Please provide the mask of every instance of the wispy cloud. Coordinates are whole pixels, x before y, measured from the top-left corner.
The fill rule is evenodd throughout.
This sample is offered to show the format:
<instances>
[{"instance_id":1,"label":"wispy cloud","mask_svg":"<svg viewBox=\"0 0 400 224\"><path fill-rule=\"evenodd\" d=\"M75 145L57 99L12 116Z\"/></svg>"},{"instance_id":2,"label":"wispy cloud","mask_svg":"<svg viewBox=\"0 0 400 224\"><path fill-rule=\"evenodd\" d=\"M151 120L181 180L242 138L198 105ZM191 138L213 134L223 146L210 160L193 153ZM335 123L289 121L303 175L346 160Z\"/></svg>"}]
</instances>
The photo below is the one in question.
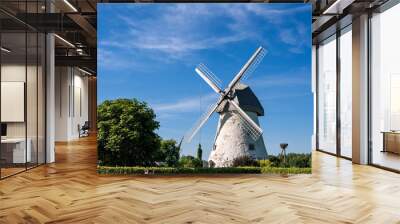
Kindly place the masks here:
<instances>
[{"instance_id":1,"label":"wispy cloud","mask_svg":"<svg viewBox=\"0 0 400 224\"><path fill-rule=\"evenodd\" d=\"M279 36L284 43L292 45L295 45L298 40L297 39L295 35L295 34L292 29L285 29L280 32Z\"/></svg>"},{"instance_id":2,"label":"wispy cloud","mask_svg":"<svg viewBox=\"0 0 400 224\"><path fill-rule=\"evenodd\" d=\"M286 86L301 85L305 85L309 83L309 80L304 77L288 77L284 75L275 75L271 76L265 76L264 78L260 78L255 81L252 82L254 87L271 87Z\"/></svg>"},{"instance_id":3,"label":"wispy cloud","mask_svg":"<svg viewBox=\"0 0 400 224\"><path fill-rule=\"evenodd\" d=\"M278 100L285 99L302 98L309 96L311 96L311 93L300 92L298 93L282 93L270 95L263 97L259 99L261 102L265 101Z\"/></svg>"},{"instance_id":4,"label":"wispy cloud","mask_svg":"<svg viewBox=\"0 0 400 224\"><path fill-rule=\"evenodd\" d=\"M145 71L145 67L139 62L135 60L133 55L130 55L128 58L126 53L124 54L123 55L115 51L110 50L103 48L99 48L98 51L97 57L98 61L98 65L100 69L126 69L134 66L136 71Z\"/></svg>"},{"instance_id":5,"label":"wispy cloud","mask_svg":"<svg viewBox=\"0 0 400 224\"><path fill-rule=\"evenodd\" d=\"M200 109L204 110L204 105L209 105L213 103L217 100L218 96L218 95L214 93L212 94L208 94L201 96L194 96L177 100L172 102L160 103L156 104L152 104L152 108L157 112L155 113L174 113L191 112L195 112L200 111Z\"/></svg>"},{"instance_id":6,"label":"wispy cloud","mask_svg":"<svg viewBox=\"0 0 400 224\"><path fill-rule=\"evenodd\" d=\"M195 6L183 4L176 4L172 5L166 5L163 10L159 10L158 15L153 17L146 16L142 18L136 16L134 22L128 14L122 14L114 19L127 26L126 32L122 35L112 35L99 41L100 47L108 47L146 51L150 54L165 60L183 59L201 50L221 48L228 44L236 43L248 39L259 40L260 44L266 44L266 38L261 36L258 31L266 28L270 25L279 24L292 13L309 10L309 7L301 6L287 8L277 7L265 7L265 4L253 4L243 5L221 4L217 5L197 4ZM302 33L295 29L289 29L282 27L284 31L279 35L283 42L291 45L299 52L300 47L296 41ZM219 29L223 27L210 27L210 22L214 20L224 20L223 26L227 27L228 32L221 33L212 31L212 29ZM266 27L258 27L252 22L256 16L259 19L264 19L266 23ZM157 52L163 56L158 55Z\"/></svg>"},{"instance_id":7,"label":"wispy cloud","mask_svg":"<svg viewBox=\"0 0 400 224\"><path fill-rule=\"evenodd\" d=\"M108 38L99 42L100 46L107 47L112 47L128 49L146 50L153 54L157 52L161 53L165 56L175 58L181 58L195 51L216 48L224 45L241 41L247 38L250 35L243 32L236 32L225 35L210 35L210 33L205 33L200 27L205 26L200 21L206 12L206 9L202 14L197 6L197 13L192 14L193 10L183 10L184 7L179 5L175 7L170 7L163 14L156 18L132 22L129 16L120 16L118 19L129 26L127 32L126 39L121 39L120 35ZM191 16L184 15L190 12Z\"/></svg>"},{"instance_id":8,"label":"wispy cloud","mask_svg":"<svg viewBox=\"0 0 400 224\"><path fill-rule=\"evenodd\" d=\"M303 53L304 49L309 49L310 41L307 34L307 30L306 25L302 23L296 22L296 23L293 27L281 29L279 36L282 41L283 42L291 46L289 49L290 52L298 54L299 53Z\"/></svg>"},{"instance_id":9,"label":"wispy cloud","mask_svg":"<svg viewBox=\"0 0 400 224\"><path fill-rule=\"evenodd\" d=\"M274 87L278 87L283 86L287 87L294 86L299 86L310 85L309 75L310 77L310 75L306 68L299 68L298 69L294 69L290 71L276 74L266 74L262 76L256 77L258 78L249 79L248 83L253 87L257 88Z\"/></svg>"},{"instance_id":10,"label":"wispy cloud","mask_svg":"<svg viewBox=\"0 0 400 224\"><path fill-rule=\"evenodd\" d=\"M302 4L300 4L296 7L289 8L273 7L262 7L261 8L259 4L246 4L246 7L248 11L257 15L265 18L270 22L276 24L280 24L292 14L303 12L307 12L310 11L310 6Z\"/></svg>"}]
</instances>

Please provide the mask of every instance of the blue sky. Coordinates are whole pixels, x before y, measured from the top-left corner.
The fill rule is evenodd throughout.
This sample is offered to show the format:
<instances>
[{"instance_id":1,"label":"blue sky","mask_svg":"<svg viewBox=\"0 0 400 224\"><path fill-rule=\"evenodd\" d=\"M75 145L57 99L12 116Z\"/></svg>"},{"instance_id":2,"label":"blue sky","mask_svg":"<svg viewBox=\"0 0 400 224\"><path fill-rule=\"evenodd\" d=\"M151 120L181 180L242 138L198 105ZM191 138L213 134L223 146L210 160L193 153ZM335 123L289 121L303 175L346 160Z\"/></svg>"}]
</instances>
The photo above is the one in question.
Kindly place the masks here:
<instances>
[{"instance_id":1,"label":"blue sky","mask_svg":"<svg viewBox=\"0 0 400 224\"><path fill-rule=\"evenodd\" d=\"M251 86L264 108L265 116L259 117L268 154L278 154L279 144L283 142L289 143L288 152L310 152L313 121L313 106L311 88L311 10L310 4L98 4L98 104L107 99L126 98L135 98L147 102L155 111L161 126L158 132L161 137L179 140L193 125L209 106L217 100L217 94L193 71L199 63L203 63L221 79L224 88L231 80L260 44L268 53L253 74L242 82ZM203 145L203 159L207 159L211 148L217 125L218 114L214 114L191 143L183 143L182 154L195 154L198 142Z\"/></svg>"}]
</instances>

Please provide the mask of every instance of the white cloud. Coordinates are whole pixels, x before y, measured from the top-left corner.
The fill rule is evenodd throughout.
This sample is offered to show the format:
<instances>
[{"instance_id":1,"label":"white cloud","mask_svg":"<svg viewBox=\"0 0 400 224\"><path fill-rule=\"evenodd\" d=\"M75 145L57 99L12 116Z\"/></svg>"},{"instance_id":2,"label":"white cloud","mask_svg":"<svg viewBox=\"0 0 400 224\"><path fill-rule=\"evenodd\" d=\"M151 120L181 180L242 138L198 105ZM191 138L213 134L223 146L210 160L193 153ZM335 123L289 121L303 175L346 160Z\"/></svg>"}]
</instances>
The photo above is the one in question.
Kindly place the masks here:
<instances>
[{"instance_id":1,"label":"white cloud","mask_svg":"<svg viewBox=\"0 0 400 224\"><path fill-rule=\"evenodd\" d=\"M99 42L100 47L110 47L131 50L147 51L150 57L164 61L188 58L198 51L209 49L221 48L225 45L239 42L247 39L251 39L259 42L265 47L267 41L270 37L263 36L261 30L270 29L269 26L279 26L284 20L288 20L289 16L294 13L309 10L309 6L300 6L287 8L279 7L265 7L265 4L218 4L214 5L204 4L197 4L194 6L186 4L165 5L156 17L135 17L135 21L130 16L122 15L114 19L124 24L127 28L123 35L119 33L115 33L107 37ZM278 35L282 42L290 45L293 49L292 53L301 53L300 49L304 46L300 40L307 34L304 29L304 25L299 24L294 21L290 21L292 27L278 27L283 31ZM209 26L210 22L215 21L215 19L224 20L224 24L226 32L222 33L213 32ZM253 22L256 17L266 20L266 25L261 27Z\"/></svg>"},{"instance_id":2,"label":"white cloud","mask_svg":"<svg viewBox=\"0 0 400 224\"><path fill-rule=\"evenodd\" d=\"M291 45L297 45L295 44L299 41L298 40L295 35L294 31L291 29L283 29L280 33L279 35L281 40L285 43Z\"/></svg>"},{"instance_id":3,"label":"white cloud","mask_svg":"<svg viewBox=\"0 0 400 224\"><path fill-rule=\"evenodd\" d=\"M99 49L98 52L98 63L101 68L113 69L114 68L126 68L130 66L131 65L130 61L125 58L119 56L114 52L109 50L103 49Z\"/></svg>"},{"instance_id":4,"label":"white cloud","mask_svg":"<svg viewBox=\"0 0 400 224\"><path fill-rule=\"evenodd\" d=\"M299 68L284 73L278 74L266 74L249 80L249 85L258 88L286 86L310 85L309 77L310 75L306 68Z\"/></svg>"},{"instance_id":5,"label":"white cloud","mask_svg":"<svg viewBox=\"0 0 400 224\"><path fill-rule=\"evenodd\" d=\"M195 7L190 7L187 5L179 5L167 6L166 7L157 18L144 18L133 21L130 17L122 16L116 18L128 25L127 35L129 36L130 42L128 46L138 48L151 49L164 51L181 52L188 50L196 50L208 48L207 44L208 44L217 39L215 38L208 38L200 42L197 40L202 40L204 36L203 34L197 32L201 24L201 20L206 15L211 13L206 6L200 4ZM125 47L128 45L115 44L113 46ZM118 41L117 43L122 43Z\"/></svg>"},{"instance_id":6,"label":"white cloud","mask_svg":"<svg viewBox=\"0 0 400 224\"><path fill-rule=\"evenodd\" d=\"M295 21L292 27L280 29L279 34L279 36L283 43L290 45L289 51L296 54L303 53L304 49L308 49L311 41L310 42L309 36L307 31L307 27L304 23L297 21Z\"/></svg>"},{"instance_id":7,"label":"white cloud","mask_svg":"<svg viewBox=\"0 0 400 224\"><path fill-rule=\"evenodd\" d=\"M309 81L304 77L286 77L282 75L277 75L275 76L266 76L265 78L257 79L257 81L252 81L254 82L253 86L258 87L271 87L282 86L305 85L309 83Z\"/></svg>"},{"instance_id":8,"label":"white cloud","mask_svg":"<svg viewBox=\"0 0 400 224\"><path fill-rule=\"evenodd\" d=\"M307 5L303 5L303 4L296 7L289 8L271 7L260 7L260 4L246 4L246 6L247 10L259 16L261 16L268 20L270 22L275 24L279 24L283 22L283 21L288 19L286 18L292 14L302 12L306 12L310 11L310 7Z\"/></svg>"},{"instance_id":9,"label":"white cloud","mask_svg":"<svg viewBox=\"0 0 400 224\"><path fill-rule=\"evenodd\" d=\"M307 26L297 20L293 20L290 16L296 13L301 12L307 12L311 10L310 5L300 5L296 7L289 8L269 7L260 7L256 4L246 4L247 9L255 14L265 18L268 21L273 24L278 28L279 32L279 39L284 43L288 45L293 46L288 50L292 53L297 53L295 54L303 53L303 49L308 45L306 45L309 38L307 35L310 32L307 32ZM288 26L282 26L283 22L290 25Z\"/></svg>"},{"instance_id":10,"label":"white cloud","mask_svg":"<svg viewBox=\"0 0 400 224\"><path fill-rule=\"evenodd\" d=\"M199 111L201 106L203 111L204 110L203 105L211 105L211 104L216 102L218 95L215 93L212 94L209 94L201 96L202 97L196 96L190 97L177 100L178 101L170 102L166 103L152 104L152 107L156 112L161 114L166 113L175 113L190 112L194 112Z\"/></svg>"},{"instance_id":11,"label":"white cloud","mask_svg":"<svg viewBox=\"0 0 400 224\"><path fill-rule=\"evenodd\" d=\"M311 96L311 93L278 93L280 94L275 94L266 96L259 99L261 101L279 100L284 99L297 98L301 98L309 96Z\"/></svg>"},{"instance_id":12,"label":"white cloud","mask_svg":"<svg viewBox=\"0 0 400 224\"><path fill-rule=\"evenodd\" d=\"M99 48L98 51L98 57L97 55L99 69L115 70L119 70L124 69L124 70L130 72L129 68L130 68L134 67L136 72L138 71L142 72L146 72L148 68L143 64L136 60L135 60L133 55L128 56L127 58L126 54L122 55L117 52L105 49L106 48ZM108 73L106 73L102 75L106 75Z\"/></svg>"},{"instance_id":13,"label":"white cloud","mask_svg":"<svg viewBox=\"0 0 400 224\"><path fill-rule=\"evenodd\" d=\"M157 51L164 54L164 56L176 58L182 58L195 51L214 48L222 46L226 44L238 42L248 38L249 34L244 32L239 29L232 33L221 35L212 35L208 32L204 34L204 20L208 20L225 13L208 6L199 4L195 7L190 7L187 5L179 5L169 6L163 11L161 15L156 18L147 18L137 21L133 21L129 16L119 16L117 19L129 26L125 35L114 35L106 38L108 40L100 40L99 45L105 47L112 47L128 49L148 50L153 52ZM121 36L127 38L121 40ZM203 17L209 15L205 18Z\"/></svg>"}]
</instances>

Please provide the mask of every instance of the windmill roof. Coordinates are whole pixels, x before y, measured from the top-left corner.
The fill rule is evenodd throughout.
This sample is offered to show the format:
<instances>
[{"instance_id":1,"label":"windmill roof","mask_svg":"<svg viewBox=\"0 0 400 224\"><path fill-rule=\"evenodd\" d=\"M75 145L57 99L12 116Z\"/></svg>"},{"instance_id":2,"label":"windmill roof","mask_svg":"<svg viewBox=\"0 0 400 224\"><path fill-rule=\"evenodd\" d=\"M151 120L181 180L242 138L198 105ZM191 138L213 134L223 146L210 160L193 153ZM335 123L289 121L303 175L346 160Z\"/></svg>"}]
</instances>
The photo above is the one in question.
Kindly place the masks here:
<instances>
[{"instance_id":1,"label":"windmill roof","mask_svg":"<svg viewBox=\"0 0 400 224\"><path fill-rule=\"evenodd\" d=\"M254 112L259 116L264 116L264 111L263 107L254 93L249 86L242 83L238 83L234 88L233 93L233 100L245 111L250 112ZM234 110L233 106L229 105L226 100L217 108L216 112L220 113Z\"/></svg>"}]
</instances>

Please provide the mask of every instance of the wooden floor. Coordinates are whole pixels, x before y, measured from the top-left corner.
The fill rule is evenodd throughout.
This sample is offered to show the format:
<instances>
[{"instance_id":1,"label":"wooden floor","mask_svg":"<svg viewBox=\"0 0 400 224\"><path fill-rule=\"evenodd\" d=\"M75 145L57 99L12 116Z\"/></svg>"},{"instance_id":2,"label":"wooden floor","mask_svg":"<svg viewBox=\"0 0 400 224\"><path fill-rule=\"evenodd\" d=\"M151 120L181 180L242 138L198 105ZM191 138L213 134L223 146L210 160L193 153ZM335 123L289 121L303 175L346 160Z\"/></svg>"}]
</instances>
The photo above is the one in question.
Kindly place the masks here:
<instances>
[{"instance_id":1,"label":"wooden floor","mask_svg":"<svg viewBox=\"0 0 400 224\"><path fill-rule=\"evenodd\" d=\"M400 170L400 155L398 154L393 153L389 152L382 152L378 150L375 150L373 154L373 163L379 165L393 169L398 170Z\"/></svg>"},{"instance_id":2,"label":"wooden floor","mask_svg":"<svg viewBox=\"0 0 400 224\"><path fill-rule=\"evenodd\" d=\"M400 175L372 167L353 165L348 161L317 152L313 153L313 174L286 177L273 175L238 175L179 177L130 177L100 176L96 175L96 143L94 138L86 138L85 140L57 145L57 163L39 167L21 174L0 181L0 223L165 223L342 223L400 223Z\"/></svg>"},{"instance_id":3,"label":"wooden floor","mask_svg":"<svg viewBox=\"0 0 400 224\"><path fill-rule=\"evenodd\" d=\"M24 166L24 168L18 167L14 168L16 167L8 167L6 168L2 167L1 170L1 177L5 177L10 176L17 173L22 172L26 170Z\"/></svg>"}]
</instances>

